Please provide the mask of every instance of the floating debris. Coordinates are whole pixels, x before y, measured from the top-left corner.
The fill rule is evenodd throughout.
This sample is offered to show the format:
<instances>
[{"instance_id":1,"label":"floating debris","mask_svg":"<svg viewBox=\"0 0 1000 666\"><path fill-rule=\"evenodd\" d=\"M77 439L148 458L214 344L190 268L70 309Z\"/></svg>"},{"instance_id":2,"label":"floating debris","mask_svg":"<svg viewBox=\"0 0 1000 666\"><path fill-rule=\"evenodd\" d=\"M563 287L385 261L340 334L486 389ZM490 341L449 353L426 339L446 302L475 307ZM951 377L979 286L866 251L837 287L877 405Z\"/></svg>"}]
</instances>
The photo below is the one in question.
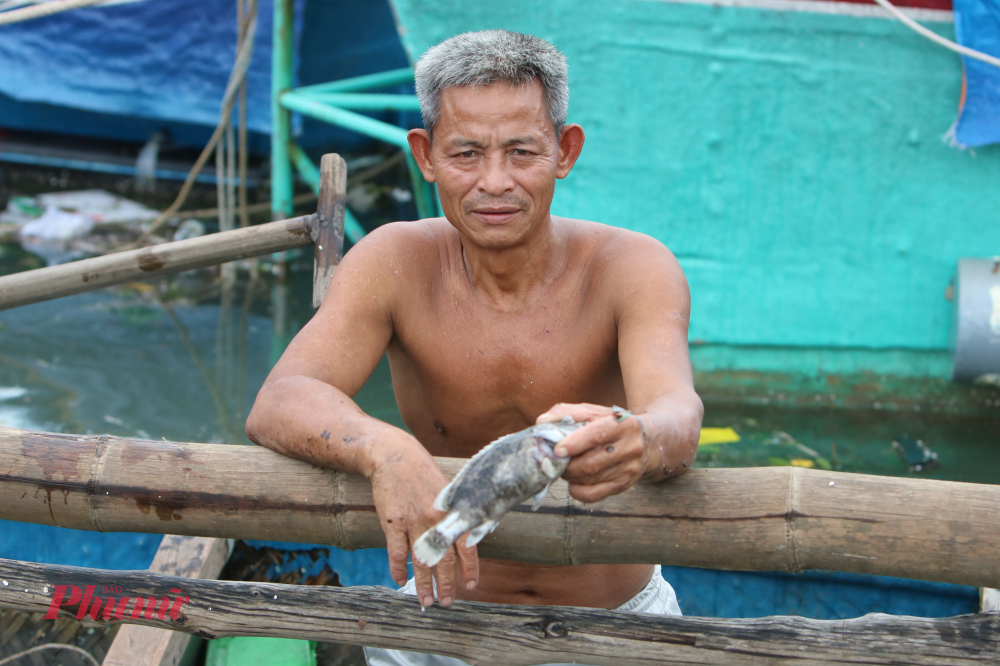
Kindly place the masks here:
<instances>
[{"instance_id":1,"label":"floating debris","mask_svg":"<svg viewBox=\"0 0 1000 666\"><path fill-rule=\"evenodd\" d=\"M929 447L921 440L917 440L905 434L892 443L893 448L897 451L908 466L909 472L921 472L937 466L937 454L929 449Z\"/></svg>"},{"instance_id":2,"label":"floating debris","mask_svg":"<svg viewBox=\"0 0 1000 666\"><path fill-rule=\"evenodd\" d=\"M63 263L91 254L100 254L114 247L133 240L158 216L159 212L136 202L99 189L40 194L36 197L11 197L5 211L0 214L0 242L20 243L24 249L44 259L48 265Z\"/></svg>"},{"instance_id":3,"label":"floating debris","mask_svg":"<svg viewBox=\"0 0 1000 666\"><path fill-rule=\"evenodd\" d=\"M698 446L707 446L719 444L739 442L741 439L739 435L733 428L729 427L720 428L718 427L709 427L701 429Z\"/></svg>"},{"instance_id":4,"label":"floating debris","mask_svg":"<svg viewBox=\"0 0 1000 666\"><path fill-rule=\"evenodd\" d=\"M177 241L204 236L206 232L204 224L196 219L188 219L181 223L177 230L173 234L172 240Z\"/></svg>"}]
</instances>

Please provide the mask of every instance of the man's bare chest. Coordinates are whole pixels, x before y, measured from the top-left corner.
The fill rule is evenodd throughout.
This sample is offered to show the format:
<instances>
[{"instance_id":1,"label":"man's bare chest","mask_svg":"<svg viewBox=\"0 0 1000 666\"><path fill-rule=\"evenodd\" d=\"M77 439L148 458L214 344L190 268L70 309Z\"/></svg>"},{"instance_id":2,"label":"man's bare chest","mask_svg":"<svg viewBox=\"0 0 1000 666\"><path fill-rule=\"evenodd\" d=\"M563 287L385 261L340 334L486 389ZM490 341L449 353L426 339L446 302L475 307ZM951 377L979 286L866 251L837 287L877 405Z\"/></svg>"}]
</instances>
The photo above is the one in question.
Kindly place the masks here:
<instances>
[{"instance_id":1,"label":"man's bare chest","mask_svg":"<svg viewBox=\"0 0 1000 666\"><path fill-rule=\"evenodd\" d=\"M493 424L499 435L520 428L557 402L610 402L620 398L622 383L617 354L617 329L612 311L583 293L554 293L550 299L540 299L522 310L504 312L452 294L439 294L411 300L398 311L390 353L397 396L405 420L423 442L437 438L443 430L451 433L450 440L461 439L460 433Z\"/></svg>"}]
</instances>

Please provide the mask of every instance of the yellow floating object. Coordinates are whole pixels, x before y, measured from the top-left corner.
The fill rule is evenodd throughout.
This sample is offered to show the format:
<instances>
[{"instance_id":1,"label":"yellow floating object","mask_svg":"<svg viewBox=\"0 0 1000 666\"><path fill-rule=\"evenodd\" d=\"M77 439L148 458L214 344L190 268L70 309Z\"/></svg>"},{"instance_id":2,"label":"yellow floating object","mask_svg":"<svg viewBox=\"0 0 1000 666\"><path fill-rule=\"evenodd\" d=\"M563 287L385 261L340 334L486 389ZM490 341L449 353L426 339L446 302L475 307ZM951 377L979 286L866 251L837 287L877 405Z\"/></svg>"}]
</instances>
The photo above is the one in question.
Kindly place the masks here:
<instances>
[{"instance_id":1,"label":"yellow floating object","mask_svg":"<svg viewBox=\"0 0 1000 666\"><path fill-rule=\"evenodd\" d=\"M791 466L806 468L814 468L815 464L813 460L806 459L802 458L794 458L789 461Z\"/></svg>"},{"instance_id":2,"label":"yellow floating object","mask_svg":"<svg viewBox=\"0 0 1000 666\"><path fill-rule=\"evenodd\" d=\"M741 439L734 429L728 428L702 428L700 433L699 446L704 445L721 444L726 443L737 442Z\"/></svg>"}]
</instances>

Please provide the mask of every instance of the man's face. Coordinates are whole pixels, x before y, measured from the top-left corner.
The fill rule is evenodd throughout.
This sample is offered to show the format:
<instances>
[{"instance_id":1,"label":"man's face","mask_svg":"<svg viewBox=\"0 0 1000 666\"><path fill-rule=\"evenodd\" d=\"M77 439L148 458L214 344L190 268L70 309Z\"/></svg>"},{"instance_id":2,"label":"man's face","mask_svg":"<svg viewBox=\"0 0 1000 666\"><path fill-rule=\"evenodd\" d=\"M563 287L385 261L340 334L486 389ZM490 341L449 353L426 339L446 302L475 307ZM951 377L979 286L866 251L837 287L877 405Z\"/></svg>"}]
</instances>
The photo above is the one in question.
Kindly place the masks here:
<instances>
[{"instance_id":1,"label":"man's face","mask_svg":"<svg viewBox=\"0 0 1000 666\"><path fill-rule=\"evenodd\" d=\"M498 249L517 245L525 241L547 221L556 179L568 174L582 145L582 130L577 126L566 126L581 144L574 149L561 145L545 107L542 85L536 80L527 85L514 87L504 83L485 87L447 89L441 93L441 113L429 146L424 143L426 133L420 130L411 131L411 145L426 177L437 183L443 209L450 223L477 245ZM423 138L416 146L412 137L415 132Z\"/></svg>"}]
</instances>

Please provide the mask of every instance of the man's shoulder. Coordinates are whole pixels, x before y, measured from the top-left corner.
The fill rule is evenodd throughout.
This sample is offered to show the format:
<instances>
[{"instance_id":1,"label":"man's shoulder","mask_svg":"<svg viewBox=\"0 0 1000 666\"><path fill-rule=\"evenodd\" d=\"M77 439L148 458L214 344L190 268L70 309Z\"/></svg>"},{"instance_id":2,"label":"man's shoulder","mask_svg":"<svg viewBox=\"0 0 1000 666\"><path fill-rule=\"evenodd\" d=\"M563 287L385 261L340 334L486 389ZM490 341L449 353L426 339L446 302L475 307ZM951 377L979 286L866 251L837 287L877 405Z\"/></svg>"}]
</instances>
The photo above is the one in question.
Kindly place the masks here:
<instances>
[{"instance_id":1,"label":"man's shoulder","mask_svg":"<svg viewBox=\"0 0 1000 666\"><path fill-rule=\"evenodd\" d=\"M596 267L628 272L642 271L652 266L660 265L666 268L672 268L678 266L676 259L670 250L659 240L646 234L621 227L585 220L560 218L578 245L582 253L592 255Z\"/></svg>"},{"instance_id":2,"label":"man's shoulder","mask_svg":"<svg viewBox=\"0 0 1000 666\"><path fill-rule=\"evenodd\" d=\"M398 268L403 265L427 265L429 258L438 256L449 244L452 227L442 218L432 218L415 221L384 223L369 233L345 255L343 262L354 265L358 268L380 271L392 267Z\"/></svg>"},{"instance_id":3,"label":"man's shoulder","mask_svg":"<svg viewBox=\"0 0 1000 666\"><path fill-rule=\"evenodd\" d=\"M392 250L404 250L409 251L426 246L435 246L445 242L449 231L453 229L444 218L429 218L413 221L404 221L392 222L381 225L366 235L362 241L358 243L357 248L362 248L367 252L377 250L382 252Z\"/></svg>"}]
</instances>

